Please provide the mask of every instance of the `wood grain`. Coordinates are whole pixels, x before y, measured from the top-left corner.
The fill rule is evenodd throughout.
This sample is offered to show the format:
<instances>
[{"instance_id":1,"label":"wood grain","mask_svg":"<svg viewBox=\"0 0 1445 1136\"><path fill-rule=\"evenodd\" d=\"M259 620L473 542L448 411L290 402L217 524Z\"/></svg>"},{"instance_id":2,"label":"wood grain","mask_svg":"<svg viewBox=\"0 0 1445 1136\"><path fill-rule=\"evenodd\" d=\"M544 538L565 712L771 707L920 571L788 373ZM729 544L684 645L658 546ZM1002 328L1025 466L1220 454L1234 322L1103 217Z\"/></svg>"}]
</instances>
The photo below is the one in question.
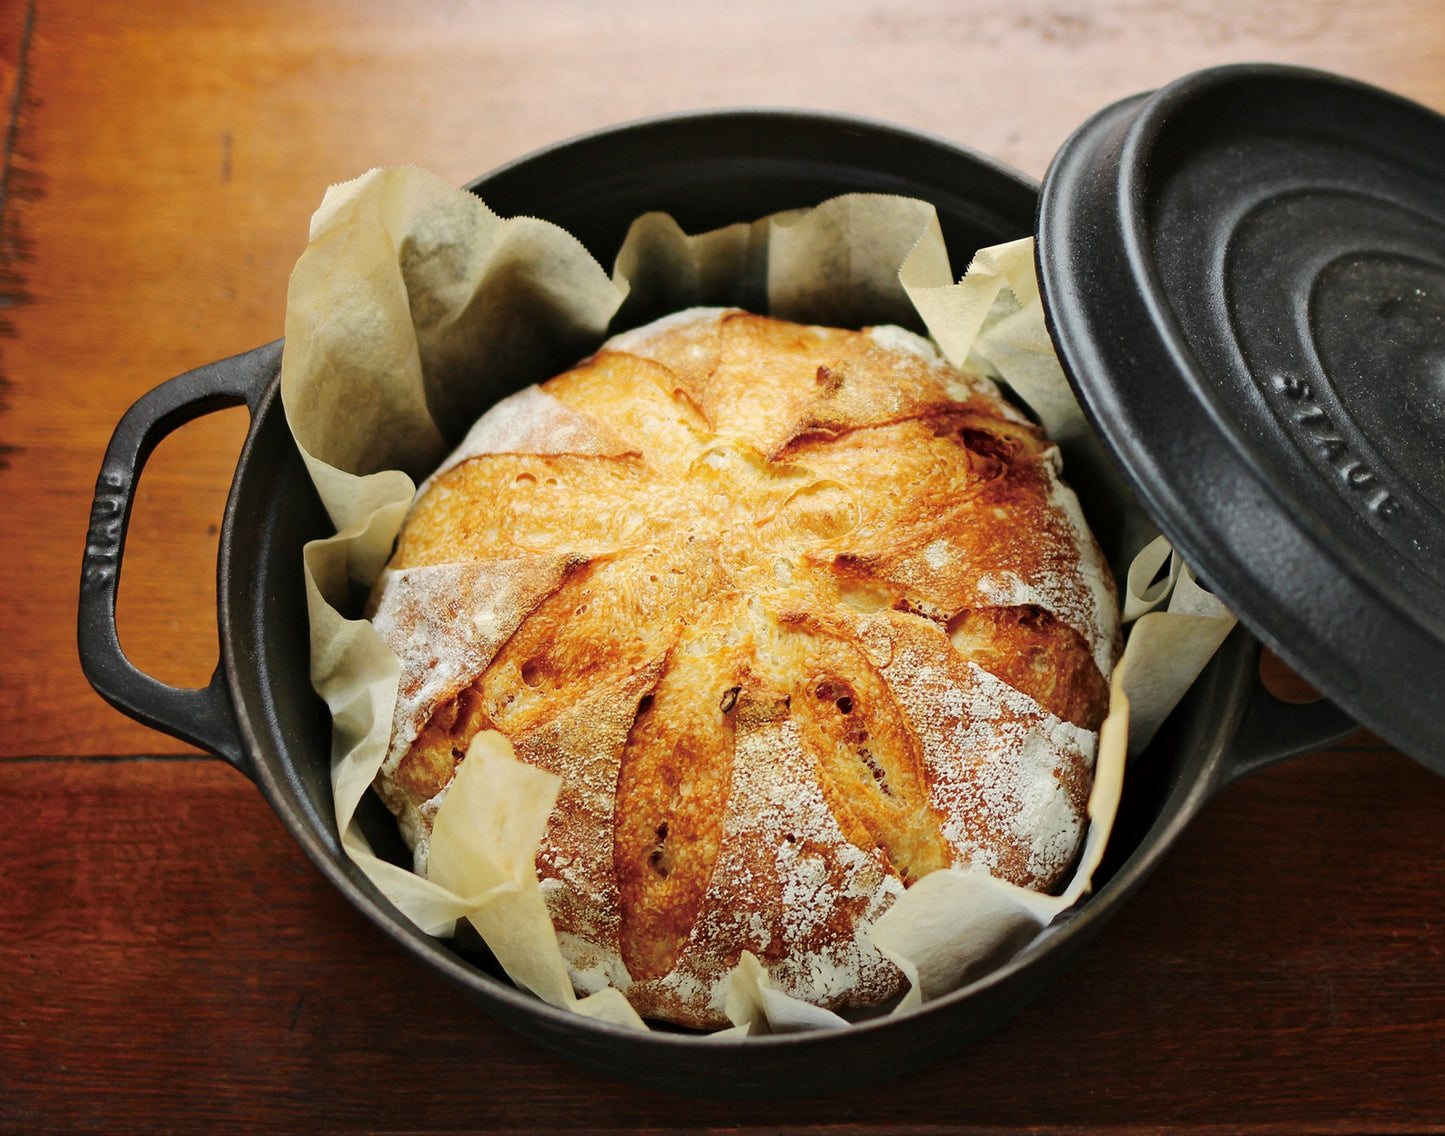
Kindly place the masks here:
<instances>
[{"instance_id":1,"label":"wood grain","mask_svg":"<svg viewBox=\"0 0 1445 1136\"><path fill-rule=\"evenodd\" d=\"M17 761L0 764L0 793L15 819L0 834L7 892L0 923L0 1129L112 1132L196 1131L707 1131L740 1126L770 1131L866 1132L1172 1130L1315 1132L1445 1130L1445 976L1439 817L1445 814L1445 783L1397 755L1347 750L1299 760L1236 785L1207 809L1147 885L1051 992L984 1044L911 1074L884 1090L778 1104L691 1102L598 1079L517 1039L380 936L311 867L248 782L217 761Z\"/></svg>"},{"instance_id":2,"label":"wood grain","mask_svg":"<svg viewBox=\"0 0 1445 1136\"><path fill-rule=\"evenodd\" d=\"M110 710L84 682L73 643L79 564L101 452L124 409L164 378L280 336L288 275L325 187L379 164L420 163L459 183L545 143L628 118L711 105L792 105L863 113L965 142L1037 177L1075 125L1108 102L1211 64L1261 58L1343 71L1445 111L1445 14L1437 0L815 0L698 6L651 0L357 4L334 0L236 5L15 0L0 4L0 701L0 864L0 1131L403 1131L1144 1132L1445 1131L1445 862L1439 839L1445 784L1370 738L1264 772L1231 788L1191 826L1159 872L1055 990L985 1044L912 1074L888 1091L777 1105L697 1103L601 1081L519 1041L382 939L309 865L254 788L223 764L180 756L189 749ZM214 666L216 532L247 415L233 409L189 425L160 445L140 485L120 601L121 640L141 666L172 684L200 684ZM1311 693L1272 663L1266 681L1292 699Z\"/></svg>"},{"instance_id":3,"label":"wood grain","mask_svg":"<svg viewBox=\"0 0 1445 1136\"><path fill-rule=\"evenodd\" d=\"M1072 127L1104 103L1208 64L1261 57L1338 69L1445 109L1445 29L1436 0L1058 2L964 3L924 0L901 7L856 0L779 5L750 0L706 9L641 0L600 9L577 0L528 4L348 5L331 0L225 8L171 2L142 5L36 2L0 14L0 57L14 115L0 249L0 333L0 444L9 448L0 482L10 506L0 516L0 642L24 646L0 660L0 754L184 753L188 748L120 717L91 693L77 666L71 622L88 507L105 440L126 406L166 377L276 338L282 331L286 280L325 186L380 164L419 163L458 183L538 146L612 121L706 105L768 104L825 107L889 119L965 142L1037 176ZM215 662L214 531L244 429L243 411L181 430L146 474L119 611L123 642L138 662L168 682L201 684Z\"/></svg>"}]
</instances>

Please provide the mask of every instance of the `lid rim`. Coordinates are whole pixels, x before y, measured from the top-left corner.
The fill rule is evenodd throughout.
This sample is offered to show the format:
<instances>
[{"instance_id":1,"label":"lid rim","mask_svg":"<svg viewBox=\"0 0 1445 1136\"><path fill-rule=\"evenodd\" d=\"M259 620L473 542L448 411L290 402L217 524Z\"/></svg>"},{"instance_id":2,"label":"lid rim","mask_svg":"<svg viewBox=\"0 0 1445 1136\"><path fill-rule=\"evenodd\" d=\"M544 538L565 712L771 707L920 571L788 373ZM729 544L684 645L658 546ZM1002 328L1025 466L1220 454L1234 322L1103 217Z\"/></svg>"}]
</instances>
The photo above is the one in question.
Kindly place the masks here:
<instances>
[{"instance_id":1,"label":"lid rim","mask_svg":"<svg viewBox=\"0 0 1445 1136\"><path fill-rule=\"evenodd\" d=\"M1272 464L1262 444L1246 435L1236 415L1230 413L1219 390L1205 379L1204 372L1171 305L1148 239L1148 195L1146 187L1151 149L1161 137L1179 103L1197 99L1244 76L1292 82L1316 82L1352 90L1370 99L1383 95L1411 114L1431 114L1445 134L1445 118L1391 93L1324 71L1273 64L1243 64L1216 68L1187 75L1159 89L1140 103L1123 139L1120 157L1120 187L1121 244L1152 323L1164 342L1178 373L1185 379L1192 397L1206 409L1214 426L1255 473L1262 485L1305 526L1322 556L1327 556L1365 587L1375 589L1407 620L1417 619L1418 605L1391 580L1373 578L1363 552L1332 540L1328 519L1280 473L1279 464ZM1432 636L1445 650L1445 624L1423 613ZM1266 196L1239 210L1241 220L1273 196Z\"/></svg>"},{"instance_id":2,"label":"lid rim","mask_svg":"<svg viewBox=\"0 0 1445 1136\"><path fill-rule=\"evenodd\" d=\"M1089 420L1156 523L1250 629L1331 698L1388 740L1439 772L1445 772L1445 707L1436 691L1445 688L1445 652L1438 637L1336 557L1333 541L1319 539L1311 509L1289 507L1294 488L1273 483L1205 377L1154 267L1155 250L1148 229L1149 159L1180 104L1234 83L1259 80L1343 83L1356 92L1374 91L1360 83L1279 65L1236 65L1186 77L1158 91L1122 101L1094 115L1060 148L1045 178L1038 213L1036 256L1049 333ZM1250 535L1276 542L1252 564L1250 541L1231 539Z\"/></svg>"},{"instance_id":3,"label":"lid rim","mask_svg":"<svg viewBox=\"0 0 1445 1136\"><path fill-rule=\"evenodd\" d=\"M1277 499L1305 531L1320 556L1329 558L1361 587L1375 590L1405 621L1423 620L1431 637L1445 650L1445 627L1425 613L1391 580L1373 578L1363 553L1332 539L1328 521L1302 493L1280 475L1278 465L1272 465L1262 446L1244 432L1237 417L1230 413L1219 390L1206 380L1203 369L1168 298L1166 287L1157 269L1148 235L1147 176L1151 148L1160 138L1178 101L1196 98L1246 72L1253 76L1271 76L1283 80L1311 79L1335 86L1353 86L1362 93L1376 93L1374 88L1320 71L1266 64L1219 68L1186 76L1158 90L1140 103L1123 136L1119 164L1120 190L1118 196L1121 243L1137 292L1176 372L1184 379L1192 398L1204 408L1215 428L1254 474L1259 484ZM1261 202L1253 201L1239 215L1246 218ZM1393 96L1413 110L1425 109Z\"/></svg>"}]
</instances>

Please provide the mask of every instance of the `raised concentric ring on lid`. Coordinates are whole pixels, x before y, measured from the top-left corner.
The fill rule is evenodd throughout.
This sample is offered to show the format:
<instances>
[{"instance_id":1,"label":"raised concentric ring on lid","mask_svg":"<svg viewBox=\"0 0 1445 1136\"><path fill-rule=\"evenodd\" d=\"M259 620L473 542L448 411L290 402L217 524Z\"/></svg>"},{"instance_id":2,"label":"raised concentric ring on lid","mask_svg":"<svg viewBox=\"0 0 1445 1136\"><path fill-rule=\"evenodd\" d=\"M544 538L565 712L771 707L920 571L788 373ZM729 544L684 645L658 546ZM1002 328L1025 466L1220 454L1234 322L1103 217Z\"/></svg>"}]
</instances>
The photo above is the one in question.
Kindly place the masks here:
<instances>
[{"instance_id":1,"label":"raised concentric ring on lid","mask_svg":"<svg viewBox=\"0 0 1445 1136\"><path fill-rule=\"evenodd\" d=\"M1294 68L1253 65L1212 69L1106 109L1083 125L1054 159L1040 204L1038 253L1041 285L1059 355L1096 429L1163 530L1248 625L1342 707L1423 762L1445 773L1445 119L1411 102L1348 80Z\"/></svg>"}]
</instances>

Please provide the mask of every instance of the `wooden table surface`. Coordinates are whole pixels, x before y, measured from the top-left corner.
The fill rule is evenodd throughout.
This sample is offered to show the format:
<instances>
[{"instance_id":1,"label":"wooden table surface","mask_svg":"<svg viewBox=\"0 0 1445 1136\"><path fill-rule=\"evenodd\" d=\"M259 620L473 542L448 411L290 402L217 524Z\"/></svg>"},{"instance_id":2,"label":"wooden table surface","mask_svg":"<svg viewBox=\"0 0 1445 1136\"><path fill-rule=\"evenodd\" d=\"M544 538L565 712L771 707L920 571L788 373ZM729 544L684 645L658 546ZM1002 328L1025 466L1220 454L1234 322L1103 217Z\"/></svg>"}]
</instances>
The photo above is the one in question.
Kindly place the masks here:
<instances>
[{"instance_id":1,"label":"wooden table surface","mask_svg":"<svg viewBox=\"0 0 1445 1136\"><path fill-rule=\"evenodd\" d=\"M692 107L770 103L856 112L950 136L1038 176L1073 126L1102 104L1206 65L1259 58L1338 70L1445 110L1445 8L1436 0L911 0L778 0L387 4L12 1L0 6L0 493L0 1075L0 1129L6 1132L755 1130L822 1133L1060 1131L1421 1131L1445 1128L1445 782L1366 735L1244 780L1213 801L1142 891L1052 992L987 1042L874 1091L777 1104L699 1103L603 1081L518 1040L380 937L319 875L241 774L110 710L83 680L73 643L80 558L100 453L123 410L164 378L280 336L287 278L325 187L377 165L419 163L458 183L539 146L603 124ZM241 408L202 418L161 443L140 487L118 610L123 643L138 665L174 685L203 685L216 661L214 565L222 506L248 419Z\"/></svg>"}]
</instances>

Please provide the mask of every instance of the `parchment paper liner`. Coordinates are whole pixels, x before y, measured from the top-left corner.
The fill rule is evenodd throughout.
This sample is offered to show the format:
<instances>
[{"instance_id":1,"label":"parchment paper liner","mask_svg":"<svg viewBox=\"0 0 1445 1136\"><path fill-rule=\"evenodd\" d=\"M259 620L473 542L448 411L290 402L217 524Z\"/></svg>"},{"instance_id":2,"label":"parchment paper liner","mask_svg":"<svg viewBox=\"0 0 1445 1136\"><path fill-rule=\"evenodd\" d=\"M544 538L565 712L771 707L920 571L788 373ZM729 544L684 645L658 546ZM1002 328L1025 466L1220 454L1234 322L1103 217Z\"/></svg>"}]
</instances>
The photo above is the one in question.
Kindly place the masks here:
<instances>
[{"instance_id":1,"label":"parchment paper liner","mask_svg":"<svg viewBox=\"0 0 1445 1136\"><path fill-rule=\"evenodd\" d=\"M948 359L999 378L1030 406L1062 449L1094 444L1047 339L1028 239L978 251L964 278L955 283L934 210L924 201L852 194L819 205L689 238L664 214L648 214L634 223L610 278L578 242L556 226L530 218L499 219L477 198L417 169L375 171L327 191L290 284L281 389L289 425L338 534L305 547L314 685L333 712L333 792L344 849L386 896L428 934L451 935L459 918L469 918L513 981L552 1004L592 1017L645 1030L621 992L611 987L576 998L535 877L535 852L557 793L557 778L517 761L500 734L479 734L437 814L427 880L374 855L354 816L387 751L399 674L398 661L365 620L347 618L384 565L416 486L482 411L506 393L560 372L600 344L614 315L626 327L687 306L740 304L764 294L770 315L835 326L922 322ZM1112 679L1110 713L1102 728L1084 850L1064 893L1047 897L977 873L941 870L915 883L872 928L873 941L912 981L895 1014L957 988L1016 954L1088 891L1117 810L1127 753L1141 749L1235 623L1160 537L1148 543L1123 572L1122 612L1133 628ZM747 953L728 979L727 1013L735 1027L711 1036L847 1026L846 1019L773 990L759 961ZM1136 514L1130 532L1149 528Z\"/></svg>"}]
</instances>

